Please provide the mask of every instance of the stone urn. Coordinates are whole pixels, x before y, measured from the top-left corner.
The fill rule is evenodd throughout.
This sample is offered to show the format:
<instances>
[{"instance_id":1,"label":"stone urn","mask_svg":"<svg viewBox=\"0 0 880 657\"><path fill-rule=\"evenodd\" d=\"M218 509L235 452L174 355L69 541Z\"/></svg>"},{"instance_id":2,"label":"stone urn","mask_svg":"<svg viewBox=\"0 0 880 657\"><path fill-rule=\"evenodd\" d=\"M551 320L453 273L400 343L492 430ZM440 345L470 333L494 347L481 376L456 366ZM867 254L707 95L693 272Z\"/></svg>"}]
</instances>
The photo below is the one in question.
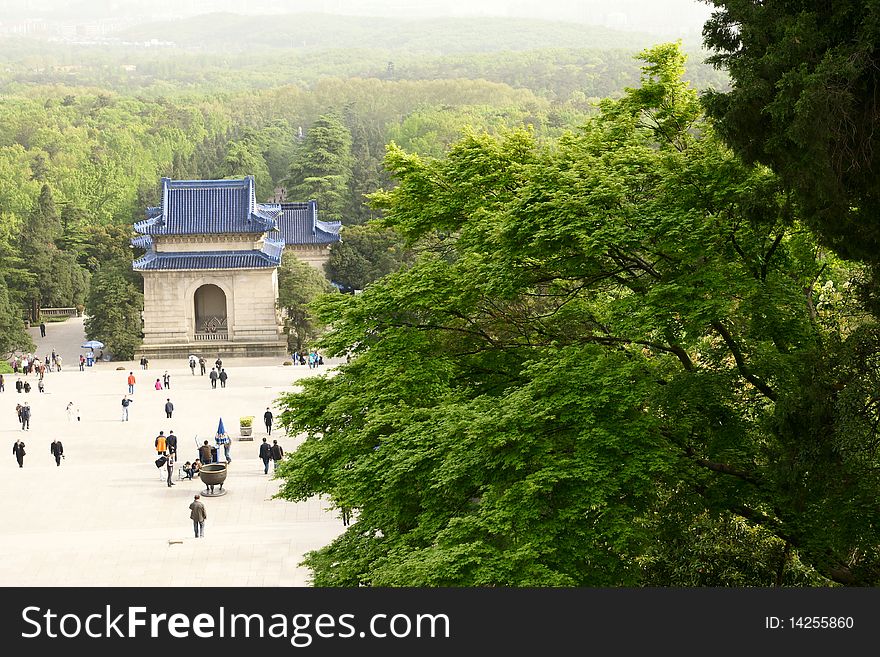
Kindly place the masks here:
<instances>
[{"instance_id":1,"label":"stone urn","mask_svg":"<svg viewBox=\"0 0 880 657\"><path fill-rule=\"evenodd\" d=\"M199 476L206 489L203 495L208 496L217 496L225 494L223 486L227 476L228 467L227 463L210 463L202 466L199 471ZM219 489L215 490L216 485Z\"/></svg>"}]
</instances>

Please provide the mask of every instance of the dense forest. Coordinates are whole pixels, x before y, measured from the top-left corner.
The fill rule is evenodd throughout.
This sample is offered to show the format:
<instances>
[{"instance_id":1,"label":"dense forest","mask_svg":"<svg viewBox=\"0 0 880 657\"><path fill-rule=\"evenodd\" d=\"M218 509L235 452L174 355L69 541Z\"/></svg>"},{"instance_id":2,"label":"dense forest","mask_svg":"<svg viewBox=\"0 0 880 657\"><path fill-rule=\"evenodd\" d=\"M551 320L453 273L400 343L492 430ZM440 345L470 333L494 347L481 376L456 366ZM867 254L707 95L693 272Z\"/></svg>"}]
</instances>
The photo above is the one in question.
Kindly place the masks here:
<instances>
[{"instance_id":1,"label":"dense forest","mask_svg":"<svg viewBox=\"0 0 880 657\"><path fill-rule=\"evenodd\" d=\"M394 184L382 164L387 143L429 156L439 156L468 129L498 133L527 126L538 139L554 138L587 119L599 97L618 94L637 79L633 51L623 48L646 37L566 26L567 41L553 38L561 26L513 21L365 21L309 16L270 21L278 35L288 28L321 35L322 40L291 46L287 40L254 39L268 27L267 19L213 15L183 22L141 26L141 38L172 37L181 43L173 48L146 49L130 46L73 46L16 37L0 41L5 66L0 73L0 246L3 255L0 314L36 321L41 306L87 307L90 328L117 357L131 357L138 342L137 325L121 320L137 314L142 282L130 270L129 228L156 199L159 178L216 178L254 174L260 200L270 200L281 187L291 200L317 198L323 216L353 227L379 215L366 201L366 195ZM356 231L334 254L329 272L344 289L362 286L399 266L408 256L400 238L384 229ZM22 330L8 332L0 348L4 353L31 346ZM725 82L698 59L694 65L695 78ZM124 313L115 313L107 298L125 299ZM186 30L197 30L205 43L193 44ZM586 43L590 49L561 48ZM432 43L447 44L439 53Z\"/></svg>"}]
</instances>

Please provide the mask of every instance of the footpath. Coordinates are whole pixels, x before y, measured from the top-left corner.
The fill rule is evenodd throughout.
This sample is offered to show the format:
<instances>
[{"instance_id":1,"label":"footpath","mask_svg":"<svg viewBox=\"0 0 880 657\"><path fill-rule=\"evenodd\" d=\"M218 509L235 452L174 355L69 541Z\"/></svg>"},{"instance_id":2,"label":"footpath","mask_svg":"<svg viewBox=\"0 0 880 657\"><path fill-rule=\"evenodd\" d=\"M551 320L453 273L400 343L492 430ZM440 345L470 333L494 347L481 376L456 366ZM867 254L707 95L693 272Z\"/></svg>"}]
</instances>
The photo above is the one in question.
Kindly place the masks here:
<instances>
[{"instance_id":1,"label":"footpath","mask_svg":"<svg viewBox=\"0 0 880 657\"><path fill-rule=\"evenodd\" d=\"M293 451L302 439L274 429L268 437L261 419L267 405L278 416L275 400L304 377L323 374L332 363L316 371L303 366L283 366L283 359L223 359L229 378L226 388L211 389L208 376L192 375L186 361L154 361L145 372L136 362L100 362L80 373L77 360L85 339L81 317L61 323L47 323L47 338L40 338L38 327L30 330L41 358L55 350L63 356L62 372L46 372L44 394L37 393L35 377L31 394L15 393L15 375L5 375L6 391L0 394L0 442L6 445L7 458L0 460L0 512L4 528L0 540L0 584L7 586L303 586L309 584L309 571L298 565L306 552L330 543L344 529L337 511L318 498L297 504L271 498L281 483L265 473L257 452L263 437L278 441L286 452ZM208 512L204 538L194 539L188 508L194 494L205 489L199 481L175 480L169 488L155 465L154 439L160 430L178 435L181 461L195 458L196 444L213 439L220 417L233 441L225 497L202 498ZM137 379L128 422L121 422L121 403L130 371ZM31 430L21 431L14 407L26 398L32 408ZM245 415L254 415L253 441L239 441L238 418ZM62 440L66 459L57 467L48 447L55 438ZM19 468L11 449L15 439L26 441L24 468ZM153 384L168 370L171 388L156 391ZM165 418L164 405L169 397L175 406L172 419ZM80 413L69 420L65 408L70 401Z\"/></svg>"}]
</instances>

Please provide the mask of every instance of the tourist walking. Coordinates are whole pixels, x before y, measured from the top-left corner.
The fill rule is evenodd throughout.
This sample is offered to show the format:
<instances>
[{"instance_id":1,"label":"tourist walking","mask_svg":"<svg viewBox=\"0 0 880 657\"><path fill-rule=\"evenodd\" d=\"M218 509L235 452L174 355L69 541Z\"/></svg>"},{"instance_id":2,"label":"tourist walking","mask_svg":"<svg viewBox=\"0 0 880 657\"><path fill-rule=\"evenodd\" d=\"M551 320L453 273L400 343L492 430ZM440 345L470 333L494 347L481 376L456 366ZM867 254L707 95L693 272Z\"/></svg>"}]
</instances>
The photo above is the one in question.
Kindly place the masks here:
<instances>
[{"instance_id":1,"label":"tourist walking","mask_svg":"<svg viewBox=\"0 0 880 657\"><path fill-rule=\"evenodd\" d=\"M162 390L162 384L160 379L158 377L154 385L155 390Z\"/></svg>"},{"instance_id":2,"label":"tourist walking","mask_svg":"<svg viewBox=\"0 0 880 657\"><path fill-rule=\"evenodd\" d=\"M16 440L13 446L12 451L21 469L23 467L23 463L24 457L26 453L25 448L25 442L18 440Z\"/></svg>"},{"instance_id":3,"label":"tourist walking","mask_svg":"<svg viewBox=\"0 0 880 657\"><path fill-rule=\"evenodd\" d=\"M136 382L136 378L131 371L127 379L128 387L128 393L133 395L134 391L134 387Z\"/></svg>"},{"instance_id":4,"label":"tourist walking","mask_svg":"<svg viewBox=\"0 0 880 657\"><path fill-rule=\"evenodd\" d=\"M74 404L72 401L67 404L65 411L66 410L68 421L72 421L73 414L74 410Z\"/></svg>"},{"instance_id":5,"label":"tourist walking","mask_svg":"<svg viewBox=\"0 0 880 657\"><path fill-rule=\"evenodd\" d=\"M122 409L122 421L129 421L129 407L133 400L129 399L126 394L122 399L121 403ZM68 419L70 419L70 407L72 406L72 402L68 406Z\"/></svg>"},{"instance_id":6,"label":"tourist walking","mask_svg":"<svg viewBox=\"0 0 880 657\"><path fill-rule=\"evenodd\" d=\"M278 445L277 440L273 440L273 444L271 450L272 457L274 462L273 467L273 471L277 469L278 465L282 458L284 453L280 445Z\"/></svg>"},{"instance_id":7,"label":"tourist walking","mask_svg":"<svg viewBox=\"0 0 880 657\"><path fill-rule=\"evenodd\" d=\"M81 353L79 356L79 369L82 373L84 371L85 363L85 358Z\"/></svg>"},{"instance_id":8,"label":"tourist walking","mask_svg":"<svg viewBox=\"0 0 880 657\"><path fill-rule=\"evenodd\" d=\"M272 458L271 452L271 448L268 444L266 438L263 438L259 450L259 458L263 461L264 467L264 474L268 474L269 463Z\"/></svg>"},{"instance_id":9,"label":"tourist walking","mask_svg":"<svg viewBox=\"0 0 880 657\"><path fill-rule=\"evenodd\" d=\"M55 360L56 370L59 372L63 371L62 370L62 362L63 360L61 354L57 355Z\"/></svg>"},{"instance_id":10,"label":"tourist walking","mask_svg":"<svg viewBox=\"0 0 880 657\"><path fill-rule=\"evenodd\" d=\"M226 387L226 382L228 378L228 375L225 371L225 369L221 369L218 376L221 385L221 389Z\"/></svg>"},{"instance_id":11,"label":"tourist walking","mask_svg":"<svg viewBox=\"0 0 880 657\"><path fill-rule=\"evenodd\" d=\"M206 361L203 357L199 357L198 362L199 362L200 370L200 375L205 375L206 371Z\"/></svg>"},{"instance_id":12,"label":"tourist walking","mask_svg":"<svg viewBox=\"0 0 880 657\"><path fill-rule=\"evenodd\" d=\"M50 445L50 452L54 457L56 462L56 466L60 466L61 460L64 457L63 452L63 446L60 440L54 439Z\"/></svg>"},{"instance_id":13,"label":"tourist walking","mask_svg":"<svg viewBox=\"0 0 880 657\"><path fill-rule=\"evenodd\" d=\"M170 376L167 370L166 370L163 375L163 384L165 389L170 389Z\"/></svg>"},{"instance_id":14,"label":"tourist walking","mask_svg":"<svg viewBox=\"0 0 880 657\"><path fill-rule=\"evenodd\" d=\"M210 374L209 376L211 384L212 389L216 389L218 376L217 370L213 369L212 369Z\"/></svg>"},{"instance_id":15,"label":"tourist walking","mask_svg":"<svg viewBox=\"0 0 880 657\"><path fill-rule=\"evenodd\" d=\"M267 406L264 416L264 421L266 428L267 434L271 435L271 430L273 418L273 415Z\"/></svg>"},{"instance_id":16,"label":"tourist walking","mask_svg":"<svg viewBox=\"0 0 880 657\"><path fill-rule=\"evenodd\" d=\"M216 361L215 362L215 366L219 373L222 367L222 361L219 355Z\"/></svg>"},{"instance_id":17,"label":"tourist walking","mask_svg":"<svg viewBox=\"0 0 880 657\"><path fill-rule=\"evenodd\" d=\"M21 408L20 414L22 427L22 430L29 430L29 424L31 416L31 410L29 405L27 401L25 401Z\"/></svg>"},{"instance_id":18,"label":"tourist walking","mask_svg":"<svg viewBox=\"0 0 880 657\"><path fill-rule=\"evenodd\" d=\"M44 338L46 337L46 326L45 324L42 320L39 325L41 337Z\"/></svg>"},{"instance_id":19,"label":"tourist walking","mask_svg":"<svg viewBox=\"0 0 880 657\"><path fill-rule=\"evenodd\" d=\"M189 358L189 366L191 370L192 375L194 376L195 374L195 368L197 363L196 359L194 355L190 355Z\"/></svg>"},{"instance_id":20,"label":"tourist walking","mask_svg":"<svg viewBox=\"0 0 880 657\"><path fill-rule=\"evenodd\" d=\"M166 413L166 418L172 418L172 414L174 409L174 405L170 400L170 398L167 398L164 408Z\"/></svg>"},{"instance_id":21,"label":"tourist walking","mask_svg":"<svg viewBox=\"0 0 880 657\"><path fill-rule=\"evenodd\" d=\"M172 480L173 470L175 462L175 455L172 453L167 453L167 459L165 464L167 471L167 486L170 487L176 484Z\"/></svg>"},{"instance_id":22,"label":"tourist walking","mask_svg":"<svg viewBox=\"0 0 880 657\"><path fill-rule=\"evenodd\" d=\"M204 528L206 517L206 510L203 504L200 500L200 494L194 494L194 500L189 506L191 513L190 517L193 522L193 527L195 538L204 537Z\"/></svg>"}]
</instances>

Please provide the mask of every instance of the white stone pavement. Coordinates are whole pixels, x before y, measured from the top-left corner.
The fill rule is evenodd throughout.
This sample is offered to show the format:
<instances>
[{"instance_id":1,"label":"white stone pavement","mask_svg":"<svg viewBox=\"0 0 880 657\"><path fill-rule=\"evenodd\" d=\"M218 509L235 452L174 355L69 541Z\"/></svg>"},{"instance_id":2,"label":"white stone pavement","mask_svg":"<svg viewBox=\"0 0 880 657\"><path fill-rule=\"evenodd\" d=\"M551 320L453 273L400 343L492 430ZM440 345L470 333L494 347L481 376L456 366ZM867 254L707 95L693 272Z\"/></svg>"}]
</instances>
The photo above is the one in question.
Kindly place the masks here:
<instances>
[{"instance_id":1,"label":"white stone pavement","mask_svg":"<svg viewBox=\"0 0 880 657\"><path fill-rule=\"evenodd\" d=\"M282 366L283 359L223 359L229 378L226 389L211 389L208 376L192 375L185 361L153 361L145 372L135 363L104 362L80 372L76 363L83 338L81 318L47 325L47 338L41 340L38 329L31 329L41 357L55 348L64 355L63 371L45 374L46 393L37 393L35 377L30 395L15 393L15 375L5 375L6 391L0 394L0 441L8 455L0 461L0 586L303 586L309 584L309 571L298 565L306 552L327 544L343 530L338 513L319 498L296 504L272 498L280 483L265 474L256 453L265 433L261 414L273 403L280 393L291 390L296 379L316 373L303 366ZM188 507L195 493L204 489L200 482L174 479L176 485L169 488L153 463L156 457L153 441L159 430L176 432L182 460L195 458L196 440L213 439L220 416L233 439L226 496L202 499L207 509L206 538L194 539ZM128 423L121 421L121 402L129 370L138 378ZM14 405L26 398L32 407L31 431L20 431ZM238 417L254 414L254 441L238 441ZM53 437L62 439L66 458L58 468L48 449ZM23 469L18 467L11 446L18 437L27 443ZM299 441L274 429L269 441L276 439L288 453ZM167 370L171 376L170 390L156 391L152 385ZM64 409L70 400L79 408L82 421L68 420ZM167 397L175 404L173 419L167 419L163 407ZM211 364L217 354L204 354Z\"/></svg>"}]
</instances>

